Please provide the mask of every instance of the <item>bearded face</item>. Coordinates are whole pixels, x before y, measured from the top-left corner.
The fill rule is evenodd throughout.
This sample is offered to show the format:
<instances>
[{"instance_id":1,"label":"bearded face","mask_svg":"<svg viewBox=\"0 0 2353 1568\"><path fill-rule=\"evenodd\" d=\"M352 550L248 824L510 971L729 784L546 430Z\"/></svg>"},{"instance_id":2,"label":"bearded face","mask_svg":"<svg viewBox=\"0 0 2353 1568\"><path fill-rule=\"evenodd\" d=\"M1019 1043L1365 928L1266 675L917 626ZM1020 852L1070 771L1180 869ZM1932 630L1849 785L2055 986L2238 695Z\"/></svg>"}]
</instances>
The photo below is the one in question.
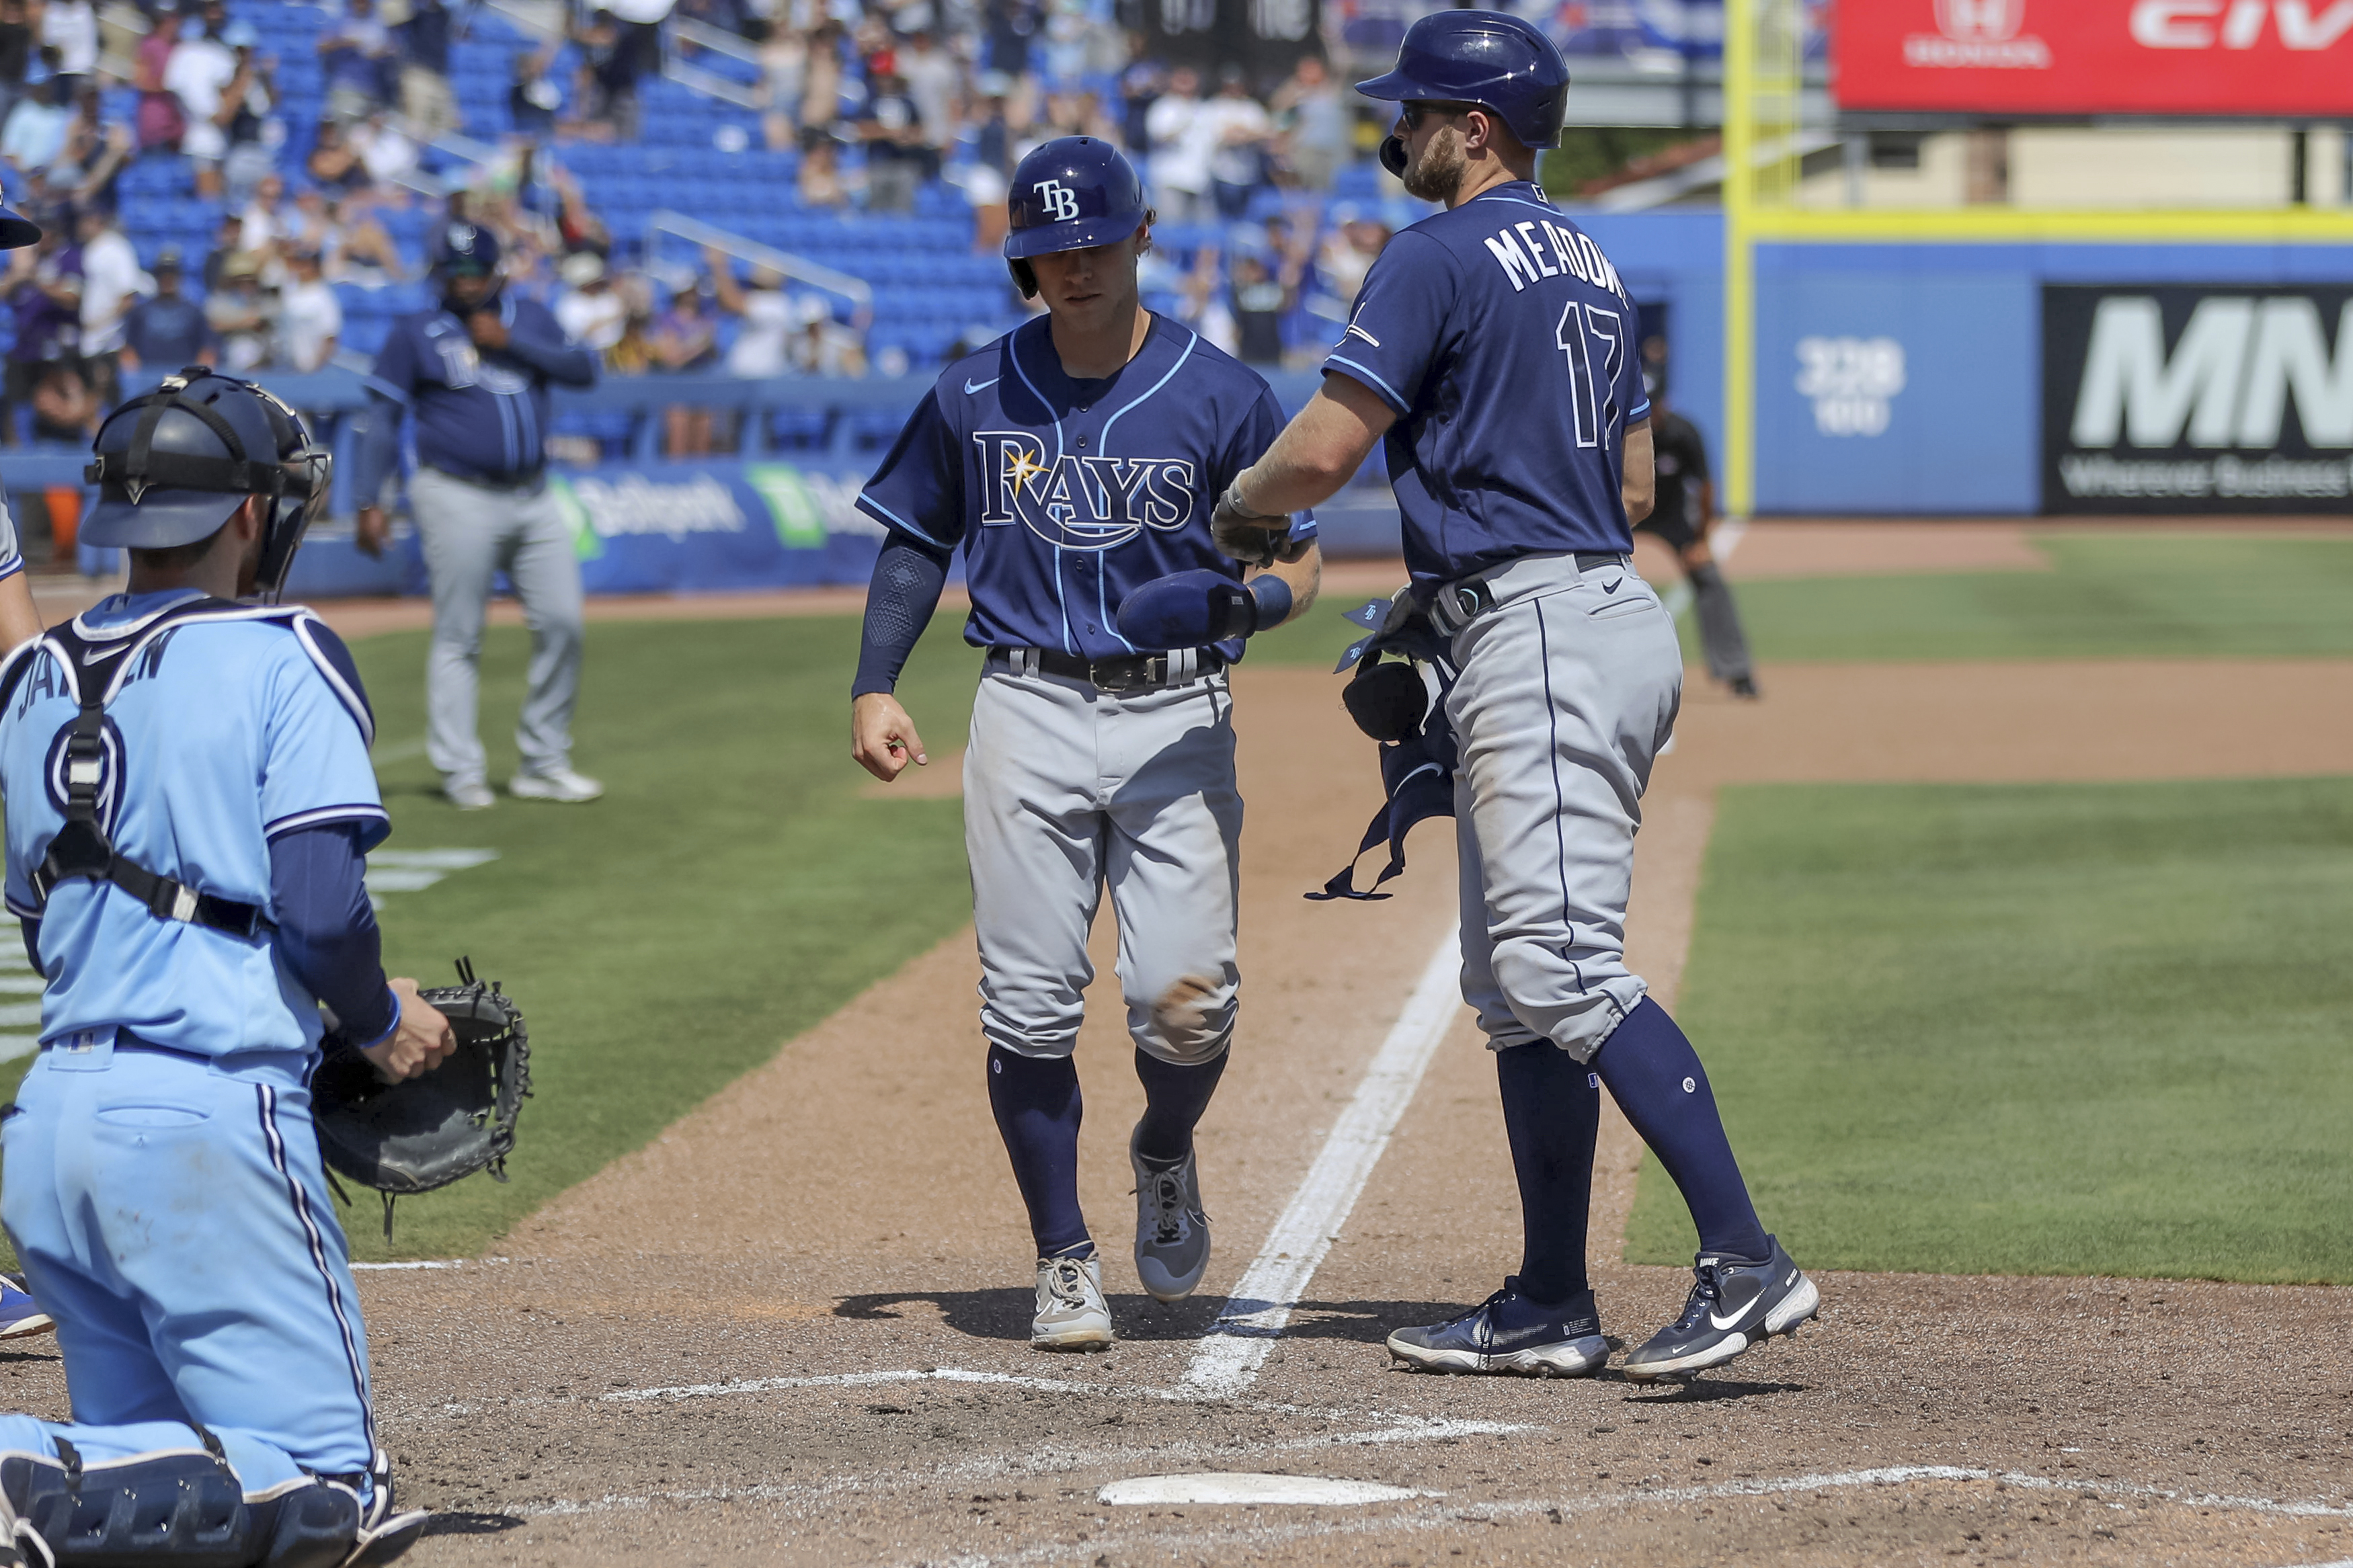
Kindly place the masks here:
<instances>
[{"instance_id":1,"label":"bearded face","mask_svg":"<svg viewBox=\"0 0 2353 1568\"><path fill-rule=\"evenodd\" d=\"M1419 200L1444 203L1457 191L1467 169L1468 161L1464 138L1459 125L1448 124L1434 132L1419 157L1410 162L1401 180L1407 192Z\"/></svg>"}]
</instances>

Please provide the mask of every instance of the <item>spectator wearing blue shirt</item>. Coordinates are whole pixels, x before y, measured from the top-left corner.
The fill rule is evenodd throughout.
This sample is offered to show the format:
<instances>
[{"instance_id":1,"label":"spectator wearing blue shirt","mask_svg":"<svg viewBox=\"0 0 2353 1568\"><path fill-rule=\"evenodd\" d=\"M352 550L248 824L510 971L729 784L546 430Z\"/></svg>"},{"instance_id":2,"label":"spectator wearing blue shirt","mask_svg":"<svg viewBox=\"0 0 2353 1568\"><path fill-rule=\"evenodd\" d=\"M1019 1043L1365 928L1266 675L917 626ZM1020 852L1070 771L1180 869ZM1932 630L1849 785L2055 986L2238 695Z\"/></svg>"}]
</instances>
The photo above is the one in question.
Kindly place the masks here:
<instances>
[{"instance_id":1,"label":"spectator wearing blue shirt","mask_svg":"<svg viewBox=\"0 0 2353 1568\"><path fill-rule=\"evenodd\" d=\"M156 291L134 304L125 318L121 368L127 374L144 368L158 374L195 364L213 365L217 361L218 341L206 319L202 308L182 294L183 258L178 247L166 247L159 253L152 271Z\"/></svg>"},{"instance_id":2,"label":"spectator wearing blue shirt","mask_svg":"<svg viewBox=\"0 0 2353 1568\"><path fill-rule=\"evenodd\" d=\"M438 307L397 319L375 363L370 384L376 400L358 457L356 542L367 554L380 554L390 534L379 497L396 466L402 410L414 414L417 466L408 493L431 583L435 622L427 670L427 757L443 774L445 794L461 810L494 805L477 724L478 666L483 625L495 575L503 570L523 605L533 648L516 739L522 764L510 787L516 797L570 802L595 800L602 786L570 768L570 723L577 690L583 643L583 590L571 531L544 479L551 384L586 387L597 378L596 356L569 341L546 308L501 288L497 239L486 228L453 221L438 240L433 274L442 296Z\"/></svg>"}]
</instances>

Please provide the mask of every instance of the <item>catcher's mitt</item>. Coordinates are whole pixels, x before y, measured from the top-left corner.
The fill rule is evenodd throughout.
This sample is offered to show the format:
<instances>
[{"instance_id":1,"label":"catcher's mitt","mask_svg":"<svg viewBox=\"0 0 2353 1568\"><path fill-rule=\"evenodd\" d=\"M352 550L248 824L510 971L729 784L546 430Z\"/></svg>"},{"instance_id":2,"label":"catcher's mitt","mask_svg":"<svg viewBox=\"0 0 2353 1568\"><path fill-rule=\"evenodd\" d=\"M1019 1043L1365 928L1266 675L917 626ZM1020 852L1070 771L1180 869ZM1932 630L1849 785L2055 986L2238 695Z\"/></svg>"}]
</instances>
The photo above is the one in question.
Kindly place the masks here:
<instances>
[{"instance_id":1,"label":"catcher's mitt","mask_svg":"<svg viewBox=\"0 0 2353 1568\"><path fill-rule=\"evenodd\" d=\"M522 1015L495 985L475 980L470 961L459 960L460 985L420 990L420 998L447 1016L457 1042L455 1052L435 1069L396 1084L384 1082L369 1061L347 1042L329 1035L312 1085L314 1119L324 1160L331 1171L386 1195L385 1232L390 1235L392 1198L433 1190L482 1169L504 1182L504 1160L514 1147L521 1101L530 1094L527 1035Z\"/></svg>"}]
</instances>

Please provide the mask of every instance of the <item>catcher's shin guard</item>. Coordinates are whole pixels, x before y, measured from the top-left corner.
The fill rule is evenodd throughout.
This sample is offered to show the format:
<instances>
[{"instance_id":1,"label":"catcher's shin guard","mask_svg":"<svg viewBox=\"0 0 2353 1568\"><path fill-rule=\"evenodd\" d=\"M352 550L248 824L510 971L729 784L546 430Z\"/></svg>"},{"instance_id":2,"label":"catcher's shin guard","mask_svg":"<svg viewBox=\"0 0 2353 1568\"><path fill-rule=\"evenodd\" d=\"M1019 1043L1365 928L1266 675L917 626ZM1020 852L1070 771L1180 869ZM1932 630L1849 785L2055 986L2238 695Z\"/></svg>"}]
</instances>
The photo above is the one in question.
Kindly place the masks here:
<instances>
[{"instance_id":1,"label":"catcher's shin guard","mask_svg":"<svg viewBox=\"0 0 2353 1568\"><path fill-rule=\"evenodd\" d=\"M0 1458L0 1505L13 1543L26 1563L50 1568L336 1568L362 1543L363 1506L349 1486L316 1478L249 1497L233 1468L218 1455L205 1450L165 1451L85 1466L69 1443L58 1440L59 1459L16 1452Z\"/></svg>"}]
</instances>

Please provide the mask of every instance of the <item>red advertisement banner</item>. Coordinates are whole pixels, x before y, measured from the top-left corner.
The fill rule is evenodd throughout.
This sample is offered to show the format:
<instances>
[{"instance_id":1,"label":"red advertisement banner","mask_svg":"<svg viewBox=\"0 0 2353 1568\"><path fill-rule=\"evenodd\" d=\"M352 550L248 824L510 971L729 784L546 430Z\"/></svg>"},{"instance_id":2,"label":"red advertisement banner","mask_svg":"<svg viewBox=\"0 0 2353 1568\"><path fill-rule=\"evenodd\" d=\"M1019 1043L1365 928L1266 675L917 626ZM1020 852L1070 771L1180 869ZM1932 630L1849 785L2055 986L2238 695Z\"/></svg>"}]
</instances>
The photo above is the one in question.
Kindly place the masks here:
<instances>
[{"instance_id":1,"label":"red advertisement banner","mask_svg":"<svg viewBox=\"0 0 2353 1568\"><path fill-rule=\"evenodd\" d=\"M2253 116L2284 118L2353 116L2353 0L1844 0L1837 8L1832 44L1832 91L1842 110L2042 115L2116 114Z\"/></svg>"}]
</instances>

